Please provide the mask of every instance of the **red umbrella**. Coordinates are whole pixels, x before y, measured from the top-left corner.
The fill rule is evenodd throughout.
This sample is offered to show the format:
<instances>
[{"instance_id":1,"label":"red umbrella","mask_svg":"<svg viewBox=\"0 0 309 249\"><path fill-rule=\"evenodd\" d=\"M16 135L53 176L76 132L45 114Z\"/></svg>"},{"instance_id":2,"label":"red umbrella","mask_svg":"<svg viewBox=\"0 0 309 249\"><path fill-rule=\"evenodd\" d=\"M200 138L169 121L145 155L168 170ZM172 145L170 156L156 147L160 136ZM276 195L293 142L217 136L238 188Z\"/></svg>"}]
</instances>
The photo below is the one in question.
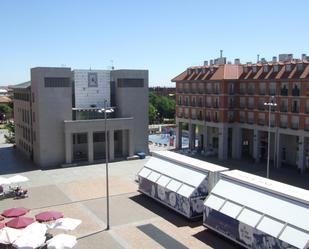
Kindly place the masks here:
<instances>
[{"instance_id":1,"label":"red umbrella","mask_svg":"<svg viewBox=\"0 0 309 249\"><path fill-rule=\"evenodd\" d=\"M0 223L0 229L4 228L5 226L5 224L4 223Z\"/></svg>"},{"instance_id":2,"label":"red umbrella","mask_svg":"<svg viewBox=\"0 0 309 249\"><path fill-rule=\"evenodd\" d=\"M48 211L40 213L36 215L35 216L36 220L39 221L44 222L52 220L57 220L55 219L63 218L63 214L61 212L55 211Z\"/></svg>"},{"instance_id":3,"label":"red umbrella","mask_svg":"<svg viewBox=\"0 0 309 249\"><path fill-rule=\"evenodd\" d=\"M34 221L34 219L33 218L25 217L19 217L12 219L8 222L5 223L5 225L9 227L18 229L27 227L29 225L33 223Z\"/></svg>"},{"instance_id":4,"label":"red umbrella","mask_svg":"<svg viewBox=\"0 0 309 249\"><path fill-rule=\"evenodd\" d=\"M25 214L30 211L30 209L19 207L21 208L14 208L8 209L2 212L2 214L3 216L8 218L9 217L16 217L21 216Z\"/></svg>"}]
</instances>

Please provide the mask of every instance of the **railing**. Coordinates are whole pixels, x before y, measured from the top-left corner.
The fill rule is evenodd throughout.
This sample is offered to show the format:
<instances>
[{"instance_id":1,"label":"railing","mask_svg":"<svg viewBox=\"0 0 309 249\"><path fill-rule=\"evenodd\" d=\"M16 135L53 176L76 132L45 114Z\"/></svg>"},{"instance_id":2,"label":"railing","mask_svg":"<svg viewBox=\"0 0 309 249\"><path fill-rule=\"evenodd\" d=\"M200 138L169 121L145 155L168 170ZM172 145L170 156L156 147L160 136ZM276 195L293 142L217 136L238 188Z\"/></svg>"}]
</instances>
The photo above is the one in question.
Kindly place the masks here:
<instances>
[{"instance_id":1,"label":"railing","mask_svg":"<svg viewBox=\"0 0 309 249\"><path fill-rule=\"evenodd\" d=\"M287 122L280 121L280 127L283 128L287 128Z\"/></svg>"},{"instance_id":2,"label":"railing","mask_svg":"<svg viewBox=\"0 0 309 249\"><path fill-rule=\"evenodd\" d=\"M198 107L203 107L203 103L202 102L198 102Z\"/></svg>"},{"instance_id":3,"label":"railing","mask_svg":"<svg viewBox=\"0 0 309 249\"><path fill-rule=\"evenodd\" d=\"M280 95L284 96L288 96L288 89L284 88L283 87L280 91Z\"/></svg>"},{"instance_id":4,"label":"railing","mask_svg":"<svg viewBox=\"0 0 309 249\"><path fill-rule=\"evenodd\" d=\"M190 89L186 88L184 89L184 93L190 93Z\"/></svg>"},{"instance_id":5,"label":"railing","mask_svg":"<svg viewBox=\"0 0 309 249\"><path fill-rule=\"evenodd\" d=\"M191 88L191 93L195 94L196 92L197 94L197 89L195 88Z\"/></svg>"},{"instance_id":6,"label":"railing","mask_svg":"<svg viewBox=\"0 0 309 249\"><path fill-rule=\"evenodd\" d=\"M287 106L281 106L280 108L280 112L287 112Z\"/></svg>"},{"instance_id":7,"label":"railing","mask_svg":"<svg viewBox=\"0 0 309 249\"><path fill-rule=\"evenodd\" d=\"M219 94L219 89L216 89L212 92L215 94Z\"/></svg>"},{"instance_id":8,"label":"railing","mask_svg":"<svg viewBox=\"0 0 309 249\"><path fill-rule=\"evenodd\" d=\"M240 123L244 123L245 122L245 118L244 117L240 117L239 121Z\"/></svg>"},{"instance_id":9,"label":"railing","mask_svg":"<svg viewBox=\"0 0 309 249\"><path fill-rule=\"evenodd\" d=\"M192 107L196 107L196 102L192 102Z\"/></svg>"},{"instance_id":10,"label":"railing","mask_svg":"<svg viewBox=\"0 0 309 249\"><path fill-rule=\"evenodd\" d=\"M309 131L309 124L305 124L304 130Z\"/></svg>"},{"instance_id":11,"label":"railing","mask_svg":"<svg viewBox=\"0 0 309 249\"><path fill-rule=\"evenodd\" d=\"M252 119L248 119L247 123L249 124L253 124L254 122L254 120Z\"/></svg>"},{"instance_id":12,"label":"railing","mask_svg":"<svg viewBox=\"0 0 309 249\"><path fill-rule=\"evenodd\" d=\"M260 95L265 95L266 94L266 90L264 89L260 89L259 92Z\"/></svg>"},{"instance_id":13,"label":"railing","mask_svg":"<svg viewBox=\"0 0 309 249\"><path fill-rule=\"evenodd\" d=\"M269 91L269 95L273 95L272 96L276 95L276 90L274 89L270 89Z\"/></svg>"},{"instance_id":14,"label":"railing","mask_svg":"<svg viewBox=\"0 0 309 249\"><path fill-rule=\"evenodd\" d=\"M240 94L244 94L245 93L245 89L241 88L240 87L239 92Z\"/></svg>"},{"instance_id":15,"label":"railing","mask_svg":"<svg viewBox=\"0 0 309 249\"><path fill-rule=\"evenodd\" d=\"M184 114L182 113L178 113L177 116L179 118L183 118L184 116Z\"/></svg>"},{"instance_id":16,"label":"railing","mask_svg":"<svg viewBox=\"0 0 309 249\"><path fill-rule=\"evenodd\" d=\"M299 124L297 121L296 123L292 122L291 127L293 129L299 129Z\"/></svg>"},{"instance_id":17,"label":"railing","mask_svg":"<svg viewBox=\"0 0 309 249\"><path fill-rule=\"evenodd\" d=\"M184 114L184 118L188 119L189 118L189 114Z\"/></svg>"},{"instance_id":18,"label":"railing","mask_svg":"<svg viewBox=\"0 0 309 249\"><path fill-rule=\"evenodd\" d=\"M213 108L219 108L219 104L218 103L214 103L213 106Z\"/></svg>"},{"instance_id":19,"label":"railing","mask_svg":"<svg viewBox=\"0 0 309 249\"><path fill-rule=\"evenodd\" d=\"M177 91L177 93L183 93L184 92L183 88L178 88Z\"/></svg>"},{"instance_id":20,"label":"railing","mask_svg":"<svg viewBox=\"0 0 309 249\"><path fill-rule=\"evenodd\" d=\"M259 104L258 109L261 110L265 110L264 102L263 104Z\"/></svg>"},{"instance_id":21,"label":"railing","mask_svg":"<svg viewBox=\"0 0 309 249\"><path fill-rule=\"evenodd\" d=\"M254 93L254 89L252 88L248 88L248 93L249 95L253 95Z\"/></svg>"},{"instance_id":22,"label":"railing","mask_svg":"<svg viewBox=\"0 0 309 249\"><path fill-rule=\"evenodd\" d=\"M254 109L254 105L253 104L249 104L248 107L248 109Z\"/></svg>"},{"instance_id":23,"label":"railing","mask_svg":"<svg viewBox=\"0 0 309 249\"><path fill-rule=\"evenodd\" d=\"M305 113L306 112L308 115L309 111L309 107L306 107Z\"/></svg>"},{"instance_id":24,"label":"railing","mask_svg":"<svg viewBox=\"0 0 309 249\"><path fill-rule=\"evenodd\" d=\"M211 117L210 116L206 116L206 121L210 122L211 121Z\"/></svg>"},{"instance_id":25,"label":"railing","mask_svg":"<svg viewBox=\"0 0 309 249\"><path fill-rule=\"evenodd\" d=\"M292 91L292 95L295 96L300 96L300 90L298 89L293 89Z\"/></svg>"},{"instance_id":26,"label":"railing","mask_svg":"<svg viewBox=\"0 0 309 249\"><path fill-rule=\"evenodd\" d=\"M228 117L228 122L230 123L234 122L234 117Z\"/></svg>"},{"instance_id":27,"label":"railing","mask_svg":"<svg viewBox=\"0 0 309 249\"><path fill-rule=\"evenodd\" d=\"M198 120L202 121L203 120L203 116L202 115L198 115L197 118Z\"/></svg>"},{"instance_id":28,"label":"railing","mask_svg":"<svg viewBox=\"0 0 309 249\"><path fill-rule=\"evenodd\" d=\"M206 94L212 94L212 89L206 89Z\"/></svg>"},{"instance_id":29,"label":"railing","mask_svg":"<svg viewBox=\"0 0 309 249\"><path fill-rule=\"evenodd\" d=\"M198 88L198 93L200 94L204 94L205 93L204 89L202 89Z\"/></svg>"},{"instance_id":30,"label":"railing","mask_svg":"<svg viewBox=\"0 0 309 249\"><path fill-rule=\"evenodd\" d=\"M191 119L195 120L197 117L196 115L192 115L191 113Z\"/></svg>"},{"instance_id":31,"label":"railing","mask_svg":"<svg viewBox=\"0 0 309 249\"><path fill-rule=\"evenodd\" d=\"M243 109L244 107L245 109L245 104L244 103L240 103L239 107Z\"/></svg>"},{"instance_id":32,"label":"railing","mask_svg":"<svg viewBox=\"0 0 309 249\"><path fill-rule=\"evenodd\" d=\"M259 119L258 122L259 125L264 125L265 124L265 120L263 119Z\"/></svg>"},{"instance_id":33,"label":"railing","mask_svg":"<svg viewBox=\"0 0 309 249\"><path fill-rule=\"evenodd\" d=\"M295 113L299 113L299 109L300 111L299 107L294 107L293 109L292 107L292 112Z\"/></svg>"},{"instance_id":34,"label":"railing","mask_svg":"<svg viewBox=\"0 0 309 249\"><path fill-rule=\"evenodd\" d=\"M275 120L271 120L270 122L270 126L273 127L275 127Z\"/></svg>"}]
</instances>

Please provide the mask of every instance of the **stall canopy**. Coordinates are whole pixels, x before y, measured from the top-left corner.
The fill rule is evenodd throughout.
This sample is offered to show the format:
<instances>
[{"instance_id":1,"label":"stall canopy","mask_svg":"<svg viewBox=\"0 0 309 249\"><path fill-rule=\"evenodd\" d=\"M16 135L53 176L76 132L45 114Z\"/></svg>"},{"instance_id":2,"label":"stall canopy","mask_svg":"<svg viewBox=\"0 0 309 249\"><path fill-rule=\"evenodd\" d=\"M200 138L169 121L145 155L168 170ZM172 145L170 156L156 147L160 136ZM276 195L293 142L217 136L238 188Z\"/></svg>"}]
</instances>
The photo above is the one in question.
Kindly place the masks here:
<instances>
[{"instance_id":1,"label":"stall canopy","mask_svg":"<svg viewBox=\"0 0 309 249\"><path fill-rule=\"evenodd\" d=\"M204 225L216 231L242 245L248 248L308 248L309 244L309 191L308 191L271 180L236 170L220 173L220 179L207 198L204 204Z\"/></svg>"},{"instance_id":2,"label":"stall canopy","mask_svg":"<svg viewBox=\"0 0 309 249\"><path fill-rule=\"evenodd\" d=\"M153 157L147 162L138 174L139 180L139 190L143 193L162 203L189 218L194 218L202 215L203 206L203 202L208 192L213 184L213 178L217 178L218 172L228 169L216 165L208 164L203 161L198 160L172 152L166 151L152 153Z\"/></svg>"}]
</instances>

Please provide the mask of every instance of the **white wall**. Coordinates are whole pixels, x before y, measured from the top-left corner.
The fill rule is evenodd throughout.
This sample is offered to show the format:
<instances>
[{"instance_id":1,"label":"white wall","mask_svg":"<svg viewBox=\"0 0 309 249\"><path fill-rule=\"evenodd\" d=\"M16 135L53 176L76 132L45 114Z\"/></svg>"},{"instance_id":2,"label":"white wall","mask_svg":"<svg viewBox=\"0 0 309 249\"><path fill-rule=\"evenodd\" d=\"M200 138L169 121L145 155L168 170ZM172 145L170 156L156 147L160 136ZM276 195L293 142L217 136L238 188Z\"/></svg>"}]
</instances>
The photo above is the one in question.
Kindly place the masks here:
<instances>
[{"instance_id":1,"label":"white wall","mask_svg":"<svg viewBox=\"0 0 309 249\"><path fill-rule=\"evenodd\" d=\"M73 70L75 85L75 108L88 108L92 105L96 105L98 107L104 107L104 100L107 100L107 105L110 106L110 70ZM88 87L88 73L97 73L97 87Z\"/></svg>"}]
</instances>

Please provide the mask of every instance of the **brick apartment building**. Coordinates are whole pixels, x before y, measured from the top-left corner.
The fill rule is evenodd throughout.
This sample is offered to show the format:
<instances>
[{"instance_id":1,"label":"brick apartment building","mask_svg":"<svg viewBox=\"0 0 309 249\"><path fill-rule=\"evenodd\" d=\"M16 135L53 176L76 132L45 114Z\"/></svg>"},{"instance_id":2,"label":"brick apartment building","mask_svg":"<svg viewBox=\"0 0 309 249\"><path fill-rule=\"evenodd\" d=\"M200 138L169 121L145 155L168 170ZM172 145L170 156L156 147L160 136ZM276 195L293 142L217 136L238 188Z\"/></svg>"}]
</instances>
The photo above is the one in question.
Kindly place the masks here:
<instances>
[{"instance_id":1,"label":"brick apartment building","mask_svg":"<svg viewBox=\"0 0 309 249\"><path fill-rule=\"evenodd\" d=\"M264 59L254 64L250 63L242 64L237 58L233 64L226 63L226 59L222 57L209 64L205 61L204 66L190 67L172 80L176 85L176 121L178 137L182 136L183 124L188 124L189 136L189 149L194 150L199 150L205 153L209 150L216 152L220 160L225 160L229 158L253 158L256 163L267 159L267 151L270 146L270 158L277 167L287 165L303 171L308 168L309 154L309 59L305 54L301 59L293 59L292 54L281 54L278 59L274 56L272 61L268 62ZM277 107L272 107L270 121L268 107L263 104L271 101L276 103ZM270 145L268 145L268 131L269 121L271 127ZM178 139L177 147L182 148L181 139Z\"/></svg>"}]
</instances>

